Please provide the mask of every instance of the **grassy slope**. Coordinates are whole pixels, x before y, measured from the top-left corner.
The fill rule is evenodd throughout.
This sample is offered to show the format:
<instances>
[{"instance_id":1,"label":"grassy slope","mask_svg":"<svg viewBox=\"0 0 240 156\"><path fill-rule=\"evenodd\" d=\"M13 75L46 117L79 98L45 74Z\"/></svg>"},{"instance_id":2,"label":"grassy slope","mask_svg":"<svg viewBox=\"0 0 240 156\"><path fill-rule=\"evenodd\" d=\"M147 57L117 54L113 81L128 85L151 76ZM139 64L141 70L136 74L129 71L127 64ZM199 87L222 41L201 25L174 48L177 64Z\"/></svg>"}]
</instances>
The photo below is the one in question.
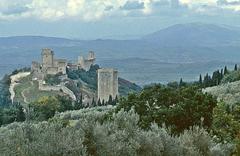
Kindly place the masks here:
<instances>
[{"instance_id":1,"label":"grassy slope","mask_svg":"<svg viewBox=\"0 0 240 156\"><path fill-rule=\"evenodd\" d=\"M40 91L38 88L38 83L36 82L32 82L31 79L31 74L30 76L23 78L15 88L14 90L15 90L16 95L14 99L14 100L19 102L23 104L27 103L26 102L30 102L34 101L43 96L52 96L62 94L61 92L53 91ZM25 101L23 96L27 97L26 98Z\"/></svg>"}]
</instances>

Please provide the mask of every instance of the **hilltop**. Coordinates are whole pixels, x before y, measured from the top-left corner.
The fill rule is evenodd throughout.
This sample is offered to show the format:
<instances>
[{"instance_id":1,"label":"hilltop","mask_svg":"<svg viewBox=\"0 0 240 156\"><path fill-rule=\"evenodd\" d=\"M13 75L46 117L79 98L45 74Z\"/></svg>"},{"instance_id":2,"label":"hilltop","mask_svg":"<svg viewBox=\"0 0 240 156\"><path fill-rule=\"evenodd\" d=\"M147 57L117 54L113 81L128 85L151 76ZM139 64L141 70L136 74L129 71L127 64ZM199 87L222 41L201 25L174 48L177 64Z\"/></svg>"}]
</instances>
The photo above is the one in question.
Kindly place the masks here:
<instances>
[{"instance_id":1,"label":"hilltop","mask_svg":"<svg viewBox=\"0 0 240 156\"><path fill-rule=\"evenodd\" d=\"M39 90L39 83L35 81L32 80L32 74L28 75L24 74L27 76L21 78L17 80L17 84L15 86L14 91L15 93L13 101L22 103L23 104L29 103L35 101L41 97L46 96L54 96L58 95L65 96L69 96L69 93L64 92L60 90L53 90L49 91L45 90ZM88 72L81 70L78 71L79 76L77 79L75 78L72 79L71 74L73 74L74 73L69 73L69 79L64 81L64 82L69 90L71 90L74 95L79 98L80 94L85 93L83 94L89 97L93 97L97 100L97 73L98 65L97 65L94 67ZM120 96L125 96L129 93L137 92L141 91L141 87L129 81L122 78L119 78L119 90ZM50 83L58 79L57 77L52 77L49 79Z\"/></svg>"}]
</instances>

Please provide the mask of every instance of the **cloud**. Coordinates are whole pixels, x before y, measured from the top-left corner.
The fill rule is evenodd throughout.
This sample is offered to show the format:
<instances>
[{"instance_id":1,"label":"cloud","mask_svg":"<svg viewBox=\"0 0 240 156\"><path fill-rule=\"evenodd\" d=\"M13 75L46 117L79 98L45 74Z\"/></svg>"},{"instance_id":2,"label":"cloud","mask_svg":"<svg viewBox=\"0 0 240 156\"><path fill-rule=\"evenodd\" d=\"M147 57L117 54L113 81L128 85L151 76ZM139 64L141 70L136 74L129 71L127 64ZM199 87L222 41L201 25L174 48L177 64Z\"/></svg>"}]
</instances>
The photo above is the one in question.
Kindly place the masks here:
<instances>
[{"instance_id":1,"label":"cloud","mask_svg":"<svg viewBox=\"0 0 240 156\"><path fill-rule=\"evenodd\" d=\"M105 17L128 16L135 15L132 17L139 16L147 16L151 15L158 16L162 16L174 13L175 12L180 13L184 13L187 11L195 13L207 14L214 13L218 13L218 10L236 11L240 11L240 0L13 0L0 0L0 20L12 20L26 18L33 18L41 20L50 21L66 19L74 19L84 21L94 21L99 20Z\"/></svg>"},{"instance_id":2,"label":"cloud","mask_svg":"<svg viewBox=\"0 0 240 156\"><path fill-rule=\"evenodd\" d=\"M133 1L129 1L122 7L121 8L121 9L126 10L131 10L144 9L144 2Z\"/></svg>"},{"instance_id":3,"label":"cloud","mask_svg":"<svg viewBox=\"0 0 240 156\"><path fill-rule=\"evenodd\" d=\"M220 5L240 5L240 0L235 0L231 1L225 0L219 0L216 2Z\"/></svg>"},{"instance_id":4,"label":"cloud","mask_svg":"<svg viewBox=\"0 0 240 156\"><path fill-rule=\"evenodd\" d=\"M28 11L30 9L28 7L20 6L12 6L14 7L2 9L2 14L7 15L14 15L21 14Z\"/></svg>"}]
</instances>

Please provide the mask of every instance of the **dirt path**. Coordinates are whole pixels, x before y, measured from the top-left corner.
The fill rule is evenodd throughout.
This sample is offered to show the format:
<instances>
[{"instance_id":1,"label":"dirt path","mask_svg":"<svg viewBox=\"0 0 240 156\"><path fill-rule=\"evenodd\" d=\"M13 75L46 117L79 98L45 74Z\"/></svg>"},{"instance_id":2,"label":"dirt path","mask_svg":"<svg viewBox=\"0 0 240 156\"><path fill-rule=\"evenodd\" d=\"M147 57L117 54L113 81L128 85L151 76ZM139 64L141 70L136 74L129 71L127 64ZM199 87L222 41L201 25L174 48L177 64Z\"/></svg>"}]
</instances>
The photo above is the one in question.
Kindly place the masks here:
<instances>
[{"instance_id":1,"label":"dirt path","mask_svg":"<svg viewBox=\"0 0 240 156\"><path fill-rule=\"evenodd\" d=\"M21 72L19 73L18 73L14 75L13 75L10 77L11 81L11 83L9 88L10 94L11 92L11 96L12 104L15 96L15 91L14 90L15 86L19 83L16 81L18 81L23 78L31 74L29 73L31 72Z\"/></svg>"},{"instance_id":2,"label":"dirt path","mask_svg":"<svg viewBox=\"0 0 240 156\"><path fill-rule=\"evenodd\" d=\"M33 82L31 80L31 86L30 86L22 91L21 94L22 98L23 96L24 102L25 103L27 104L31 102L27 101L27 97L25 96L25 92L29 90L27 89L29 89L33 86Z\"/></svg>"}]
</instances>

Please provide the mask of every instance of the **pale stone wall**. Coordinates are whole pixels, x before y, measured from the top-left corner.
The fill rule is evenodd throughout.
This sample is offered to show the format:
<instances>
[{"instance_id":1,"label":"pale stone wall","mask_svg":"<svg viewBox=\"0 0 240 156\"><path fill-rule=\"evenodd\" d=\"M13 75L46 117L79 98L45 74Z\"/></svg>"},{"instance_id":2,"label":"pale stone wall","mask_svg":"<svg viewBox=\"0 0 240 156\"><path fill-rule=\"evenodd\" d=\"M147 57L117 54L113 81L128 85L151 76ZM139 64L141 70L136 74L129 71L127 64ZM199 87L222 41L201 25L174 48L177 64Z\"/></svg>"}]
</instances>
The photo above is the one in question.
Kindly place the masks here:
<instances>
[{"instance_id":1,"label":"pale stone wall","mask_svg":"<svg viewBox=\"0 0 240 156\"><path fill-rule=\"evenodd\" d=\"M58 73L58 67L48 67L46 70L46 74L54 75Z\"/></svg>"},{"instance_id":2,"label":"pale stone wall","mask_svg":"<svg viewBox=\"0 0 240 156\"><path fill-rule=\"evenodd\" d=\"M83 69L87 71L90 69L91 65L93 65L95 62L95 58L96 60L94 52L90 51L88 55L88 59L86 59L82 56L78 57L78 63L77 63L79 67L79 68Z\"/></svg>"},{"instance_id":3,"label":"pale stone wall","mask_svg":"<svg viewBox=\"0 0 240 156\"><path fill-rule=\"evenodd\" d=\"M76 101L76 97L74 93L69 89L61 83L60 85L55 86L51 86L44 84L43 85L43 81L39 81L39 90L46 91L58 91L62 90L63 92L64 93L68 95L75 101Z\"/></svg>"},{"instance_id":4,"label":"pale stone wall","mask_svg":"<svg viewBox=\"0 0 240 156\"><path fill-rule=\"evenodd\" d=\"M67 60L63 59L59 59L55 60L55 65L56 63L55 67L58 67L58 73L66 74Z\"/></svg>"},{"instance_id":5,"label":"pale stone wall","mask_svg":"<svg viewBox=\"0 0 240 156\"><path fill-rule=\"evenodd\" d=\"M105 102L109 100L109 96L111 95L114 99L117 95L118 97L118 72L116 70L112 69L99 69L98 72L98 100L99 98L102 102L104 100Z\"/></svg>"}]
</instances>

